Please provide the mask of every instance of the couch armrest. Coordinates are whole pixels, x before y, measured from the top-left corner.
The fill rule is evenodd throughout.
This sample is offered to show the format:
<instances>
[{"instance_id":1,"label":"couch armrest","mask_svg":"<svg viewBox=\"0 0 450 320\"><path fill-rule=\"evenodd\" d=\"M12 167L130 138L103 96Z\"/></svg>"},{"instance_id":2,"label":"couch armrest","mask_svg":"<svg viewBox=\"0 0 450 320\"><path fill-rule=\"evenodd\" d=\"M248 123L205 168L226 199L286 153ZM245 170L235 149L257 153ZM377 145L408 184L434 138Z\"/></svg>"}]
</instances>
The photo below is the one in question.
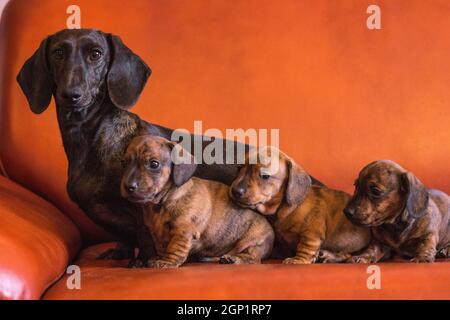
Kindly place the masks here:
<instances>
[{"instance_id":1,"label":"couch armrest","mask_svg":"<svg viewBox=\"0 0 450 320\"><path fill-rule=\"evenodd\" d=\"M81 239L79 231L73 223L51 204L36 195L4 177L0 176L0 299L39 299L45 290L64 273L68 263L78 251L81 245Z\"/></svg>"}]
</instances>

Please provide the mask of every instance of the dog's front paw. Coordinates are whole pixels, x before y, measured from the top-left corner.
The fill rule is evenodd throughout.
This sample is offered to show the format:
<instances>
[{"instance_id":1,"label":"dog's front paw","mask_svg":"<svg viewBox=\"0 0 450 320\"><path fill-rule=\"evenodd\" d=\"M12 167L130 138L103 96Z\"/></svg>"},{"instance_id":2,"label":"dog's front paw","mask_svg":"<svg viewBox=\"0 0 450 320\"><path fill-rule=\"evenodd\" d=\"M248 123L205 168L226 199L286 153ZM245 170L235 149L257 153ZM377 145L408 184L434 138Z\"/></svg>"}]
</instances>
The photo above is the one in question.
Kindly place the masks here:
<instances>
[{"instance_id":1,"label":"dog's front paw","mask_svg":"<svg viewBox=\"0 0 450 320\"><path fill-rule=\"evenodd\" d=\"M299 258L294 257L290 258L285 258L287 259L283 260L283 264L311 264L312 262L312 260L311 259Z\"/></svg>"},{"instance_id":2,"label":"dog's front paw","mask_svg":"<svg viewBox=\"0 0 450 320\"><path fill-rule=\"evenodd\" d=\"M418 263L431 263L435 260L433 256L417 256L410 260L411 262Z\"/></svg>"},{"instance_id":3,"label":"dog's front paw","mask_svg":"<svg viewBox=\"0 0 450 320\"><path fill-rule=\"evenodd\" d=\"M375 259L367 255L360 255L358 256L352 256L349 260L350 263L369 264L377 262L375 260Z\"/></svg>"},{"instance_id":4,"label":"dog's front paw","mask_svg":"<svg viewBox=\"0 0 450 320\"><path fill-rule=\"evenodd\" d=\"M316 261L322 263L336 263L344 261L345 259L343 254L334 253L327 250L320 250L317 256L317 257Z\"/></svg>"},{"instance_id":5,"label":"dog's front paw","mask_svg":"<svg viewBox=\"0 0 450 320\"><path fill-rule=\"evenodd\" d=\"M241 258L237 256L231 255L224 255L220 257L219 263L222 264L242 264L243 262Z\"/></svg>"},{"instance_id":6,"label":"dog's front paw","mask_svg":"<svg viewBox=\"0 0 450 320\"><path fill-rule=\"evenodd\" d=\"M447 248L444 248L438 251L437 255L435 256L438 258L450 258L450 247L445 247Z\"/></svg>"},{"instance_id":7,"label":"dog's front paw","mask_svg":"<svg viewBox=\"0 0 450 320\"><path fill-rule=\"evenodd\" d=\"M175 268L179 267L179 264L174 262L160 259L157 260L149 261L148 264L149 267L156 268L164 269L171 268Z\"/></svg>"}]
</instances>

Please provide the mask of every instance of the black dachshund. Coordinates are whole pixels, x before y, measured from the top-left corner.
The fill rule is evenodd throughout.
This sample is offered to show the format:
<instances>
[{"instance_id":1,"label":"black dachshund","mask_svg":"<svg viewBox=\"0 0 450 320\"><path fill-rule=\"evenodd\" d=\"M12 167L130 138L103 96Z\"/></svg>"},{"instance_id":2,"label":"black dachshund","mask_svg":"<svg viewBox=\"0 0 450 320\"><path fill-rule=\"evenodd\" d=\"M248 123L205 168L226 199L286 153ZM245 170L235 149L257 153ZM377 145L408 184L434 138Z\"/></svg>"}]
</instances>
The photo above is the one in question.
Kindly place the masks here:
<instances>
[{"instance_id":1,"label":"black dachshund","mask_svg":"<svg viewBox=\"0 0 450 320\"><path fill-rule=\"evenodd\" d=\"M22 68L17 79L28 100L32 111L37 114L42 113L48 106L53 95L56 103L58 120L65 150L69 163L67 189L70 198L93 220L119 238L117 247L102 254L99 258L110 259L120 259L131 258L130 266L142 266L153 253L153 246L150 235L141 222L142 216L139 208L120 197L120 181L123 171L121 160L129 141L139 134L148 133L170 139L172 130L140 120L137 115L126 111L136 103L151 73L149 67L116 36L91 29L63 30L43 40L38 49ZM202 178L216 180L230 185L237 172L236 165L217 164L209 165L198 165L195 175ZM139 256L134 258L134 247L139 247Z\"/></svg>"}]
</instances>

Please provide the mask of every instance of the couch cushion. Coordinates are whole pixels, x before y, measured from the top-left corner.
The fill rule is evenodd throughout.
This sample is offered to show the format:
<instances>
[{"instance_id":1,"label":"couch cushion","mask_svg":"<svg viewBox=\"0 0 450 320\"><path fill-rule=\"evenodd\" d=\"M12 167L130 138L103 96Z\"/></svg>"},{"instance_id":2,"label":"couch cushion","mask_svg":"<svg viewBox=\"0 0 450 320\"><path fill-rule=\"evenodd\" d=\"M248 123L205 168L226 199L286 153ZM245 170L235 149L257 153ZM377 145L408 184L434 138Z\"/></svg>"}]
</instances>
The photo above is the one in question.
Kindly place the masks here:
<instances>
[{"instance_id":1,"label":"couch cushion","mask_svg":"<svg viewBox=\"0 0 450 320\"><path fill-rule=\"evenodd\" d=\"M313 174L329 185L351 191L353 181L362 166L376 159L391 158L411 170L427 185L450 192L449 140L450 107L450 58L449 0L409 0L407 5L399 1L376 1L382 7L382 30L367 30L366 23L368 3L358 0L336 1L323 0L309 1L286 0L281 3L272 0L244 1L217 0L165 1L79 0L75 3L81 7L81 27L93 27L120 35L126 44L149 64L153 73L134 111L145 119L168 127L193 129L193 120L203 120L203 128L280 128L281 147ZM40 116L32 114L15 78L23 63L36 49L43 38L66 26L66 9L72 2L57 0L11 0L4 13L0 35L3 70L0 75L0 153L6 168L12 178L49 199L80 225L87 240L102 239L99 232L69 200L65 191L67 165L56 120L54 103Z\"/></svg>"},{"instance_id":2,"label":"couch cushion","mask_svg":"<svg viewBox=\"0 0 450 320\"><path fill-rule=\"evenodd\" d=\"M81 244L79 232L73 223L52 205L25 189L5 178L0 175L0 299L39 299L46 288L60 277L65 270L68 263L78 251Z\"/></svg>"},{"instance_id":3,"label":"couch cushion","mask_svg":"<svg viewBox=\"0 0 450 320\"><path fill-rule=\"evenodd\" d=\"M381 263L381 290L367 289L367 266L355 264L321 264L297 266L282 265L278 262L265 263L261 265L243 265L239 266L197 263L188 264L177 269L126 269L127 261L100 261L94 259L98 254L114 244L109 243L86 248L74 263L81 267L81 289L67 289L67 276L64 277L46 292L44 299L319 299L450 299L450 261L431 264L420 264L400 262Z\"/></svg>"}]
</instances>

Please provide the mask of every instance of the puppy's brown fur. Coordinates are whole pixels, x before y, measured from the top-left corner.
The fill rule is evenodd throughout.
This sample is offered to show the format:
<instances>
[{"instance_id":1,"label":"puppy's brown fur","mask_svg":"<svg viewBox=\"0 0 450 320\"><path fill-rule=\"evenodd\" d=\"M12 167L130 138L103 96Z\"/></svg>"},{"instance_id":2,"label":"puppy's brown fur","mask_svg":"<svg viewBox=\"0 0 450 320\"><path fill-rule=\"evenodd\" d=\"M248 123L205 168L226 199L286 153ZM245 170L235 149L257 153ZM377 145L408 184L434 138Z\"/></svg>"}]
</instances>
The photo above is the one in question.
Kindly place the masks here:
<instances>
[{"instance_id":1,"label":"puppy's brown fur","mask_svg":"<svg viewBox=\"0 0 450 320\"><path fill-rule=\"evenodd\" d=\"M218 182L200 179L192 176L196 166L191 155L176 144L160 137L145 135L133 139L127 150L125 158L126 169L122 179L121 188L122 195L132 202L141 203L144 209L144 222L149 229L154 240L158 256L150 261L151 266L163 268L176 267L184 263L190 255L200 258L214 257L224 263L258 263L269 255L272 249L274 238L273 230L265 219L252 210L240 208L229 199L227 186ZM183 153L190 159L190 164L173 164L171 154L173 150L175 154Z\"/></svg>"},{"instance_id":2,"label":"puppy's brown fur","mask_svg":"<svg viewBox=\"0 0 450 320\"><path fill-rule=\"evenodd\" d=\"M241 168L237 177L230 188L231 197L241 206L251 208L265 215L276 215L273 225L277 236L277 247L284 244L291 252L295 252L295 256L284 260L288 264L299 264L312 263L316 261L322 248L319 258L322 262L336 262L345 261L353 253L365 248L370 243L370 231L352 224L344 215L343 210L351 196L343 192L322 187L311 186L311 181L307 173L290 158L276 148L268 147L258 150L252 150L248 156L246 165ZM259 161L253 161L254 164L249 164L250 159L256 160L259 156ZM274 165L274 160L279 159L278 166Z\"/></svg>"},{"instance_id":3,"label":"puppy's brown fur","mask_svg":"<svg viewBox=\"0 0 450 320\"><path fill-rule=\"evenodd\" d=\"M450 234L450 196L440 191L426 188L419 179L396 163L392 161L385 160L374 162L366 166L360 173L355 183L356 190L345 211L346 215L356 224L372 228L374 240L364 254L352 258L355 262L368 263L376 262L389 257L392 251L402 256L408 257L417 262L434 262L436 255L449 258Z\"/></svg>"}]
</instances>

